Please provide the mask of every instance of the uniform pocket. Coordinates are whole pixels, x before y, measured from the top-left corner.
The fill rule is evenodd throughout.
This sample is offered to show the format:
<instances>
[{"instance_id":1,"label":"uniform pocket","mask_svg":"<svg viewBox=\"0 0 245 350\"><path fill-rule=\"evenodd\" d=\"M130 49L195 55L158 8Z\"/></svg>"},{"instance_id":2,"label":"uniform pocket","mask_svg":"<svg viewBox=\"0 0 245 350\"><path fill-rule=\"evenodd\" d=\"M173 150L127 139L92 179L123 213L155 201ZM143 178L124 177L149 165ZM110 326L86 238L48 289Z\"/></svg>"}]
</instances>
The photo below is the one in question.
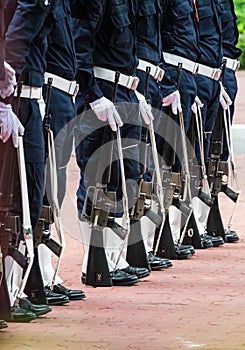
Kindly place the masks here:
<instances>
[{"instance_id":1,"label":"uniform pocket","mask_svg":"<svg viewBox=\"0 0 245 350\"><path fill-rule=\"evenodd\" d=\"M179 0L175 6L173 6L173 12L174 16L178 18L179 19L184 18L188 18L190 14L192 11L192 7L187 2L185 3L180 3Z\"/></svg>"},{"instance_id":2,"label":"uniform pocket","mask_svg":"<svg viewBox=\"0 0 245 350\"><path fill-rule=\"evenodd\" d=\"M111 10L111 20L113 25L115 29L112 32L110 43L110 47L126 46L129 44L132 36L130 25L131 23L129 18L129 14L128 7L124 4L121 5L113 6Z\"/></svg>"}]
</instances>

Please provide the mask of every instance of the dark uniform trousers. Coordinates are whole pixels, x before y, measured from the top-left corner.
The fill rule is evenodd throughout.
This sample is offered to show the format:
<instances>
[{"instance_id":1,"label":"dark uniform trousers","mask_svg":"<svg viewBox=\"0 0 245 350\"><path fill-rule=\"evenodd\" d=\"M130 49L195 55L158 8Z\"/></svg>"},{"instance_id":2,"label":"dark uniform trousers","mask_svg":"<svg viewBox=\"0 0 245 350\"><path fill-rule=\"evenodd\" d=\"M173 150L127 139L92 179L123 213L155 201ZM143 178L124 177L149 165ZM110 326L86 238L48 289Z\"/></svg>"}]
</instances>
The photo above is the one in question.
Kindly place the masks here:
<instances>
[{"instance_id":1,"label":"dark uniform trousers","mask_svg":"<svg viewBox=\"0 0 245 350\"><path fill-rule=\"evenodd\" d=\"M56 164L57 170L58 192L58 199L59 207L61 207L65 195L66 189L66 167L69 161L72 152L73 142L73 134L74 136L73 128L74 126L72 121L76 114L76 109L73 100L72 96L61 90L54 87L53 86L51 94L51 98L49 112L51 115L50 123L50 127L53 132L54 140L55 144ZM46 88L46 84L43 88L43 95L45 100L47 87ZM47 197L50 193L47 187Z\"/></svg>"},{"instance_id":2,"label":"dark uniform trousers","mask_svg":"<svg viewBox=\"0 0 245 350\"><path fill-rule=\"evenodd\" d=\"M65 195L66 185L66 167L69 161L72 150L73 142L73 127L71 121L76 115L76 111L72 96L66 92L53 86L51 92L51 97L49 107L49 111L51 115L50 126L55 139L55 144L56 160L58 179L58 198L59 206L61 206ZM61 6L55 17L56 20L52 29L48 36L48 46L46 56L47 65L46 70L47 72L69 81L75 81L76 65L76 61L74 43L72 32L72 22L70 10L70 0L62 0ZM46 98L46 84L43 88L43 93L44 101Z\"/></svg>"},{"instance_id":3,"label":"dark uniform trousers","mask_svg":"<svg viewBox=\"0 0 245 350\"><path fill-rule=\"evenodd\" d=\"M221 68L223 54L222 49L222 43L220 7L219 1L202 0L201 2L197 2L197 7L199 18L198 26L200 43L201 55L198 62L207 66L217 68ZM204 106L201 110L204 135L204 154L205 162L207 165L212 133L215 123L219 106L219 102L220 86L219 82L205 76L198 74L196 78L198 89L198 95Z\"/></svg>"},{"instance_id":4,"label":"dark uniform trousers","mask_svg":"<svg viewBox=\"0 0 245 350\"><path fill-rule=\"evenodd\" d=\"M224 85L228 94L233 102L231 106L229 107L230 109L230 121L232 124L234 114L235 104L235 100L237 93L238 88L237 84L236 73L232 69L226 68L225 74L225 78ZM228 150L226 138L224 138L223 143L223 151L221 159L222 161L226 161L228 158Z\"/></svg>"},{"instance_id":5,"label":"dark uniform trousers","mask_svg":"<svg viewBox=\"0 0 245 350\"><path fill-rule=\"evenodd\" d=\"M235 12L233 0L220 0L221 9L222 29L222 40L223 52L224 56L233 59L238 59L241 54L241 50L237 46L239 34L236 21L237 19ZM234 114L235 100L237 92L237 87L236 72L229 68L226 68L225 72L224 81L224 86L231 99L233 102L230 108L230 112L231 124L233 119ZM227 143L225 137L223 145L223 149L222 160L225 161L228 159L228 152Z\"/></svg>"},{"instance_id":6,"label":"dark uniform trousers","mask_svg":"<svg viewBox=\"0 0 245 350\"><path fill-rule=\"evenodd\" d=\"M82 21L74 21L74 34L77 53L78 70L77 77L81 92L86 100L83 110L88 108L88 103L95 101L104 96L110 100L114 101L114 83L100 79L94 80L93 71L93 65L130 75L135 75L137 65L136 52L136 31L135 18L138 2L134 0L120 1L112 0L108 1L102 0L87 2L85 12L74 11L74 17L82 18ZM133 200L136 196L137 190L137 182L139 177L138 148L141 132L141 120L138 109L138 101L133 91L119 85L116 98L116 102L121 105L117 107L124 124L120 130L126 155L124 162L129 195ZM76 150L77 162L81 170L81 177L80 186L77 193L78 197L78 211L81 212L84 204L85 188L94 181L98 164L98 157L94 163L90 157L102 143L103 131L102 127L108 124L99 121L91 111L81 115L80 127L78 127L76 138L76 146L81 139L80 135L88 135ZM114 161L112 168L112 174L109 189L117 189L118 196L121 197L121 190L118 160ZM78 94L76 101L78 113L82 112L79 107L83 102ZM93 176L87 176L86 166L92 164ZM114 154L116 158L117 151L115 146Z\"/></svg>"},{"instance_id":7,"label":"dark uniform trousers","mask_svg":"<svg viewBox=\"0 0 245 350\"><path fill-rule=\"evenodd\" d=\"M204 133L204 157L206 165L207 165L209 153L210 144L212 133L215 123L217 116L219 106L220 90L220 85L219 81L216 81L203 75L196 75L196 80L198 88L198 95L201 101L205 105L201 108L202 118L202 125ZM198 150L199 150L197 146L197 157L199 160Z\"/></svg>"},{"instance_id":8,"label":"dark uniform trousers","mask_svg":"<svg viewBox=\"0 0 245 350\"><path fill-rule=\"evenodd\" d=\"M118 105L117 109L124 124L121 128L122 147L126 149L124 153L124 160L125 172L127 183L127 188L131 205L137 197L137 189L136 182L138 181L140 173L138 159L138 145L140 141L141 129L141 117L139 116L138 101L134 92L122 86L118 86L117 96L116 100ZM89 110L82 113L80 126L76 131L76 154L77 160L80 170L80 182L77 194L77 202L78 210L81 214L83 207L86 193L86 189L90 186L95 185L95 176L99 161L99 153L93 154L102 144L103 134L105 123L99 121L92 111ZM111 180L107 190L117 191L118 199L121 199L122 193L119 172L119 160L114 158L115 160L112 165L112 169ZM114 87L113 83L101 80L97 81L105 97L111 100L113 99ZM77 100L77 107L83 104L78 93ZM114 141L114 148L113 155L117 158L117 146ZM118 207L117 213L120 213L122 208ZM82 109L78 107L78 114Z\"/></svg>"},{"instance_id":9,"label":"dark uniform trousers","mask_svg":"<svg viewBox=\"0 0 245 350\"><path fill-rule=\"evenodd\" d=\"M163 0L163 16L161 34L162 32L162 41L163 51L169 54L173 54L190 60L195 63L200 53L200 51L198 44L198 39L197 26L195 20L195 16L192 1L187 0L183 1L177 0ZM192 73L184 69L183 68L179 74L177 66L171 64L171 60L166 63L168 76L171 80L179 89L183 113L185 132L187 133L190 123L192 114L191 107L197 94L197 88L195 79ZM180 162L182 157L181 150L182 146L178 139L176 152L177 150L179 161L177 161L174 171L179 171L180 167L179 160ZM170 107L164 107L162 111L164 114L169 115L170 111Z\"/></svg>"},{"instance_id":10,"label":"dark uniform trousers","mask_svg":"<svg viewBox=\"0 0 245 350\"><path fill-rule=\"evenodd\" d=\"M44 80L44 72L46 64L45 56L47 45L47 36L52 28L56 18L59 14L59 9L61 5L61 0L47 2L43 0L38 0L33 4L29 2L19 1L8 28L6 36L7 48L7 57L9 62L15 69L17 73L17 79L22 80L24 84L33 87L42 87ZM34 229L41 213L43 196L44 178L44 142L42 124L42 119L37 99L21 98L18 116L25 128L24 143L28 191L30 208L31 222L33 229ZM26 285L25 292L33 303L45 303L46 301L38 259L37 249L35 247L35 253L34 262ZM17 102L15 97L14 102L14 109Z\"/></svg>"}]
</instances>

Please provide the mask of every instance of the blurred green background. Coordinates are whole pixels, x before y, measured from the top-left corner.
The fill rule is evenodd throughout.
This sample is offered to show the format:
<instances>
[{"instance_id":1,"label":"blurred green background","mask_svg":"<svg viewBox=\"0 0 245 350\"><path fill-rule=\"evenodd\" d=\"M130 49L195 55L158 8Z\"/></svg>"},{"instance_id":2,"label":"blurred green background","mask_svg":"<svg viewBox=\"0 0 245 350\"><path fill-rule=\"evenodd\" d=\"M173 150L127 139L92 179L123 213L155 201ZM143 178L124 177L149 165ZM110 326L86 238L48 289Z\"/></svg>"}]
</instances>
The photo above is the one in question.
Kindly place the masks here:
<instances>
[{"instance_id":1,"label":"blurred green background","mask_svg":"<svg viewBox=\"0 0 245 350\"><path fill-rule=\"evenodd\" d=\"M245 69L245 0L234 0L235 7L235 11L237 16L237 23L239 32L239 36L238 47L243 50L243 52L241 56L240 55L239 60L241 63L241 68L244 69Z\"/></svg>"}]
</instances>

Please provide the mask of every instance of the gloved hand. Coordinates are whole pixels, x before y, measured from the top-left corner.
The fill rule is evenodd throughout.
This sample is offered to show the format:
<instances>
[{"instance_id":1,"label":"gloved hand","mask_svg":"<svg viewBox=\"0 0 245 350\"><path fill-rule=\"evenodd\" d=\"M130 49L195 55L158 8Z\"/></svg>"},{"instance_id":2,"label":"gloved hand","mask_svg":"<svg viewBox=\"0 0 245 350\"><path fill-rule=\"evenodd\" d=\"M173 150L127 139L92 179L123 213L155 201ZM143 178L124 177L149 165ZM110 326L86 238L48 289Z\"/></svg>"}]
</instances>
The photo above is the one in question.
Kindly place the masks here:
<instances>
[{"instance_id":1,"label":"gloved hand","mask_svg":"<svg viewBox=\"0 0 245 350\"><path fill-rule=\"evenodd\" d=\"M163 102L162 105L163 107L171 105L172 113L176 115L179 111L181 114L182 110L180 99L180 95L178 90L175 91L169 95L163 98L162 101Z\"/></svg>"},{"instance_id":2,"label":"gloved hand","mask_svg":"<svg viewBox=\"0 0 245 350\"><path fill-rule=\"evenodd\" d=\"M197 107L203 108L202 107L204 106L202 102L200 100L198 96L195 96L194 102L191 107L192 112L195 114L197 113Z\"/></svg>"},{"instance_id":3,"label":"gloved hand","mask_svg":"<svg viewBox=\"0 0 245 350\"><path fill-rule=\"evenodd\" d=\"M5 78L2 82L0 79L0 97L4 99L9 96L14 92L14 86L16 86L16 83L15 72L11 66L6 62L4 62Z\"/></svg>"},{"instance_id":4,"label":"gloved hand","mask_svg":"<svg viewBox=\"0 0 245 350\"><path fill-rule=\"evenodd\" d=\"M145 98L142 94L137 91L135 91L136 96L139 102L139 107L140 113L146 125L149 125L150 123L154 118L151 110L151 106L148 104L147 103Z\"/></svg>"},{"instance_id":5,"label":"gloved hand","mask_svg":"<svg viewBox=\"0 0 245 350\"><path fill-rule=\"evenodd\" d=\"M220 103L225 111L226 110L227 110L230 105L232 104L232 100L230 98L228 94L225 90L223 85L220 81L220 88L221 86L220 95Z\"/></svg>"},{"instance_id":6,"label":"gloved hand","mask_svg":"<svg viewBox=\"0 0 245 350\"><path fill-rule=\"evenodd\" d=\"M100 98L90 103L90 107L94 112L99 120L104 121L108 121L109 124L112 130L115 131L117 130L117 124L120 128L123 124L123 123L118 112L117 111L114 105L110 100L103 96L103 97Z\"/></svg>"},{"instance_id":7,"label":"gloved hand","mask_svg":"<svg viewBox=\"0 0 245 350\"><path fill-rule=\"evenodd\" d=\"M24 128L17 117L12 110L12 106L9 104L5 104L2 102L0 102L0 118L1 132L0 136L3 142L6 143L9 138L12 134L12 140L15 148L19 147L18 146L18 137L19 135L23 136L24 132Z\"/></svg>"}]
</instances>

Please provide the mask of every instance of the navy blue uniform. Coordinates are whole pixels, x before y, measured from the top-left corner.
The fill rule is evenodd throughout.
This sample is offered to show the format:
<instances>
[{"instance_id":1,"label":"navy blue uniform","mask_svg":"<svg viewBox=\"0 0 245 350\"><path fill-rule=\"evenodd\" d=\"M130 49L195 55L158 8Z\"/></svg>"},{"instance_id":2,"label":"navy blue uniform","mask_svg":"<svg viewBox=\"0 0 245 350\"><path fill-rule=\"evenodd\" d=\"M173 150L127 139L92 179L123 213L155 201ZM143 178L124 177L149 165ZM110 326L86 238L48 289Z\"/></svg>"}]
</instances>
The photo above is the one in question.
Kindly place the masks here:
<instances>
[{"instance_id":1,"label":"navy blue uniform","mask_svg":"<svg viewBox=\"0 0 245 350\"><path fill-rule=\"evenodd\" d=\"M162 5L160 0L150 1L146 0L138 2L137 25L137 55L140 60L146 61L156 66L160 66L166 69L162 61L162 47L161 32L162 10ZM149 93L148 97L153 108L161 109L162 105L162 97L170 94L176 90L174 83L169 78L168 74L165 73L163 79L159 82L150 75L149 88ZM142 70L138 69L136 74L139 76L140 80L137 90L144 94L146 73L145 75Z\"/></svg>"},{"instance_id":2,"label":"navy blue uniform","mask_svg":"<svg viewBox=\"0 0 245 350\"><path fill-rule=\"evenodd\" d=\"M138 5L137 22L137 55L139 59L149 62L156 66L160 65L162 53L161 46L160 26L161 16L161 6L159 0L148 2L150 1L139 1ZM148 97L153 108L161 109L161 92L158 84L156 80L150 75L149 84L149 92ZM146 75L144 71L137 69L137 75L140 79L140 81L137 90L143 94L144 94L145 84L145 79Z\"/></svg>"},{"instance_id":3,"label":"navy blue uniform","mask_svg":"<svg viewBox=\"0 0 245 350\"><path fill-rule=\"evenodd\" d=\"M93 68L95 66L109 69L114 71L118 71L123 74L132 76L136 74L137 61L136 54L136 27L135 18L137 7L137 2L133 0L118 1L114 0L97 0L95 1L84 1L84 6L83 11L77 11L73 8L73 17L79 16L79 19L74 19L74 33L78 67L77 80L80 86L80 90L77 97L78 114L89 108L88 103L92 102L104 96L113 101L114 83L94 77ZM76 149L77 162L81 170L80 185L77 193L78 199L78 211L81 212L84 204L85 188L89 185L94 185L94 179L98 162L98 155L90 159L90 163L96 164L91 173L87 173L84 178L86 166L89 159L94 152L102 144L103 127L105 123L99 122L96 116L92 113L84 115L77 137L76 144L87 134L87 136ZM117 103L124 102L129 102L127 106L120 104L118 107L118 111L124 123L121 132L123 140L123 146L131 146L139 143L141 130L141 120L139 116L138 109L134 107L138 101L134 91L119 84L117 94ZM137 188L134 181L138 180L140 171L138 162L133 159L137 159L138 147L129 147L125 167L129 195L133 199L137 198ZM118 168L115 166L110 186L111 191L117 189L120 197L120 191L118 181ZM132 121L135 125L130 124Z\"/></svg>"},{"instance_id":4,"label":"navy blue uniform","mask_svg":"<svg viewBox=\"0 0 245 350\"><path fill-rule=\"evenodd\" d=\"M6 59L16 71L17 81L23 81L23 84L33 87L42 87L44 82L45 58L45 53L47 45L45 40L50 29L53 23L47 19L52 10L51 4L41 1L19 1L6 33ZM20 108L18 116L25 129L24 139L23 137L25 154L27 177L31 219L32 226L35 227L39 216L42 204L44 165L44 148L42 126L42 120L37 99L21 98Z\"/></svg>"},{"instance_id":5,"label":"navy blue uniform","mask_svg":"<svg viewBox=\"0 0 245 350\"><path fill-rule=\"evenodd\" d=\"M29 91L37 91L38 93L32 98L21 97L18 116L25 129L25 133L23 137L26 167L27 180L31 222L33 229L39 218L42 206L44 178L44 144L42 124L42 119L39 108L38 100L41 96L41 90L36 90L44 85L44 73L46 64L45 55L47 47L47 36L51 29L55 21L55 17L59 15L58 11L61 0L30 0L32 1L19 0L15 12L7 16L10 21L6 34L6 59L16 71L17 81L22 81ZM32 302L39 303L45 303L46 299L43 287L41 273L39 267L37 249L35 249L35 257L31 272L28 279L25 291ZM16 205L20 211L21 206L16 200ZM8 5L5 10L13 10ZM16 97L13 102L16 107Z\"/></svg>"},{"instance_id":6,"label":"navy blue uniform","mask_svg":"<svg viewBox=\"0 0 245 350\"><path fill-rule=\"evenodd\" d=\"M222 40L223 54L225 58L228 58L233 60L237 60L241 54L242 51L236 47L238 40L239 33L237 27L236 21L237 19L234 8L234 4L232 0L221 0L220 3L221 9L222 31ZM236 74L235 72L236 68L234 65L234 69L227 67L225 71L224 81L224 85L230 97L233 102L230 108L230 112L231 122L232 122L234 114L235 100L237 92L237 83ZM226 139L224 139L222 160L227 160L228 154Z\"/></svg>"},{"instance_id":7,"label":"navy blue uniform","mask_svg":"<svg viewBox=\"0 0 245 350\"><path fill-rule=\"evenodd\" d=\"M199 35L199 40L201 52L198 62L206 66L213 68L221 68L223 55L222 48L222 36L221 21L219 1L207 0L196 1L197 10L199 19L197 23ZM202 74L197 74L196 79L198 90L198 96L204 105L201 110L204 134L204 151L205 161L207 164L207 159L209 152L210 142L212 131L214 127L219 106L220 85L218 81L206 76Z\"/></svg>"},{"instance_id":8,"label":"navy blue uniform","mask_svg":"<svg viewBox=\"0 0 245 350\"><path fill-rule=\"evenodd\" d=\"M162 57L161 23L162 17L162 6L160 0L150 1L146 0L138 2L137 25L137 55L139 59L154 65L154 66L163 68ZM148 95L146 97L150 102L154 116L154 128L156 131L156 139L157 145L162 141L158 134L163 135L164 129L164 120L162 112L161 114L162 106L162 99L163 95L168 95L175 91L176 88L172 81L166 78L166 73L163 78L159 81L157 76L154 77L150 74L148 89ZM137 75L140 79L140 80L137 90L144 95L146 86L146 71L138 68L137 71ZM149 157L148 166L148 170L152 169L152 161ZM152 66L151 72L153 75L155 71ZM145 174L145 178L151 175L147 172L148 175ZM147 155L151 156L150 151Z\"/></svg>"},{"instance_id":9,"label":"navy blue uniform","mask_svg":"<svg viewBox=\"0 0 245 350\"><path fill-rule=\"evenodd\" d=\"M198 40L198 35L196 23L194 19L194 10L192 1L188 0L181 1L179 0L163 0L163 14L161 30L163 52L179 56L190 60L193 62L197 62L200 52ZM179 86L179 89L185 125L185 130L187 131L189 127L191 116L191 106L197 93L197 87L193 73L183 68L181 75ZM177 85L178 77L177 67L172 64L170 59L167 63L169 73L173 82ZM164 107L164 112L168 113L169 109Z\"/></svg>"},{"instance_id":10,"label":"navy blue uniform","mask_svg":"<svg viewBox=\"0 0 245 350\"><path fill-rule=\"evenodd\" d=\"M55 77L54 80L54 86L52 87L49 111L52 117L50 121L50 126L54 136L55 140L56 158L56 162L58 174L58 195L59 205L61 206L65 194L66 186L66 166L69 161L72 150L73 142L73 128L72 123L68 124L76 115L75 105L73 101L73 93L75 89L71 91L63 91L61 88L65 87L61 84L60 88L55 85ZM70 7L70 3L68 0L64 0L59 8L59 12L57 12L56 21L51 31L48 36L48 46L46 54L46 72L74 83L73 84L75 87L76 63L75 50L72 32L72 23ZM44 101L46 97L46 84L43 89Z\"/></svg>"}]
</instances>

